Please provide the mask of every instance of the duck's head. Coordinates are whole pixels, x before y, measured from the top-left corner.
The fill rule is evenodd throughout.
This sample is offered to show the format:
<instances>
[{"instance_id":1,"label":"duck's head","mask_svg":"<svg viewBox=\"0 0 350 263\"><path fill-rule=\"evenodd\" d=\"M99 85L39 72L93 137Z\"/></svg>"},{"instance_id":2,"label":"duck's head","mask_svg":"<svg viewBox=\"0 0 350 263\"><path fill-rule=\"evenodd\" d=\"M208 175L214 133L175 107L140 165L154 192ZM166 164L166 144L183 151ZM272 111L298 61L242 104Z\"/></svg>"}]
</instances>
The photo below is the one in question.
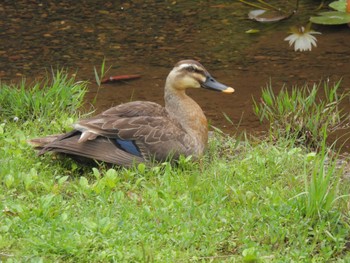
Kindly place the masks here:
<instances>
[{"instance_id":1,"label":"duck's head","mask_svg":"<svg viewBox=\"0 0 350 263\"><path fill-rule=\"evenodd\" d=\"M172 70L169 74L167 78L167 83L170 84L171 88L177 90L184 90L190 88L204 88L226 93L233 93L234 89L223 84L215 80L203 66L199 62L192 60L182 60L176 64Z\"/></svg>"}]
</instances>

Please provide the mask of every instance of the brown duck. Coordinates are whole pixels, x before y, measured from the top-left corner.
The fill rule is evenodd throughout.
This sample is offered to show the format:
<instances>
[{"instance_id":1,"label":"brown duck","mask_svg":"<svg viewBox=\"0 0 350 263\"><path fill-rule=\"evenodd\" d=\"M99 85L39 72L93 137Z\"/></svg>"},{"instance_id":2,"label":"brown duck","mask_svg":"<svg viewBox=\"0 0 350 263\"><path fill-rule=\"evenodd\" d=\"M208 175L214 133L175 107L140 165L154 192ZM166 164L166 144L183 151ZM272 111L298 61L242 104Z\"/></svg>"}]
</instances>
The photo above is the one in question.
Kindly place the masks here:
<instances>
[{"instance_id":1,"label":"brown duck","mask_svg":"<svg viewBox=\"0 0 350 263\"><path fill-rule=\"evenodd\" d=\"M163 161L170 157L176 160L181 155L187 156L191 155L195 158L200 157L204 152L208 139L208 127L207 120L200 106L185 93L187 88L204 88L233 94L234 89L216 81L199 62L192 60L184 60L177 63L168 75L165 85L165 107L155 103L146 101L136 101L123 104L111 108L96 116L78 121L74 126L74 130L62 135L33 139L29 141L39 150L39 155L50 151L67 154L73 157L92 159L122 166L131 166L136 163L155 161Z\"/></svg>"}]
</instances>

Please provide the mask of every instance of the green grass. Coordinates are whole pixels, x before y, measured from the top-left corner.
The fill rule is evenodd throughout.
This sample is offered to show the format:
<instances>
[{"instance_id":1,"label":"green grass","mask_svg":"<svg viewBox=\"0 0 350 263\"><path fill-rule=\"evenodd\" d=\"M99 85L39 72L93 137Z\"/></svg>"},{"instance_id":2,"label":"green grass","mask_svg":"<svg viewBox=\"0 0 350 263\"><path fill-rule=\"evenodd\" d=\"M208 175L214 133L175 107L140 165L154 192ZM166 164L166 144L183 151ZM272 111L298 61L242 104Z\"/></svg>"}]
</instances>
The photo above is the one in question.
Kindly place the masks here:
<instances>
[{"instance_id":1,"label":"green grass","mask_svg":"<svg viewBox=\"0 0 350 263\"><path fill-rule=\"evenodd\" d=\"M68 159L59 158L50 154L38 157L26 142L28 138L65 130L80 115L68 102L51 121L49 113L33 118L21 117L19 122L12 119L13 113L1 113L0 146L0 260L11 262L324 262L334 261L349 262L350 256L347 248L349 243L348 180L342 177L342 169L326 158L326 151L308 152L304 148L291 145L288 140L281 138L272 143L268 140L250 141L245 139L237 143L235 138L216 134L210 141L207 153L200 162L193 163L189 158L182 158L176 167L167 162L149 168L142 164L131 169L102 167L83 167ZM58 96L52 96L39 103L57 103ZM78 84L77 93L81 92L85 87ZM2 101L12 97L0 97ZM66 120L68 112L72 118Z\"/></svg>"},{"instance_id":2,"label":"green grass","mask_svg":"<svg viewBox=\"0 0 350 263\"><path fill-rule=\"evenodd\" d=\"M339 94L340 80L332 86L326 81L323 86L319 85L313 85L311 89L307 86L299 87L293 87L289 92L284 86L275 96L271 85L262 90L262 96L259 102L254 101L254 111L261 121L267 120L270 125L270 133L273 138L278 138L282 137L290 139L297 145L302 145L312 149L320 149L324 136L328 136L328 134L343 127L345 123L349 123L349 116L345 115L340 107L341 103L345 101L345 99L349 99L349 92Z\"/></svg>"},{"instance_id":3,"label":"green grass","mask_svg":"<svg viewBox=\"0 0 350 263\"><path fill-rule=\"evenodd\" d=\"M8 85L4 83L0 83L1 87L0 92L0 117L8 119L13 119L23 121L39 119L52 120L57 118L61 114L74 115L77 110L82 104L84 96L86 92L86 82L75 82L73 78L69 78L67 73L61 69L55 72L52 72L52 76L48 76L44 81L30 85L29 85L23 80L20 85Z\"/></svg>"}]
</instances>

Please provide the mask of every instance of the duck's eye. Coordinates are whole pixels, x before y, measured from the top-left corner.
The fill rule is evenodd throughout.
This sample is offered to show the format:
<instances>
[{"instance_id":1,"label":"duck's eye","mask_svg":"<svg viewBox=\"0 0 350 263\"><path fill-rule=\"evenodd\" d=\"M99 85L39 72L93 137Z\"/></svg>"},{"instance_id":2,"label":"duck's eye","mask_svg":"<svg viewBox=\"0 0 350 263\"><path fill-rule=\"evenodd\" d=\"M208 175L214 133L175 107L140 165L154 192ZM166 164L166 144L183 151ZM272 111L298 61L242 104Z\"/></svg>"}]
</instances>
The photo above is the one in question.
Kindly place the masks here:
<instances>
[{"instance_id":1,"label":"duck's eye","mask_svg":"<svg viewBox=\"0 0 350 263\"><path fill-rule=\"evenodd\" d=\"M202 74L204 72L202 70L197 68L198 67L192 66L190 66L186 68L188 70L186 71L198 73Z\"/></svg>"},{"instance_id":2,"label":"duck's eye","mask_svg":"<svg viewBox=\"0 0 350 263\"><path fill-rule=\"evenodd\" d=\"M194 66L190 66L186 68L189 72L196 72L197 70Z\"/></svg>"}]
</instances>

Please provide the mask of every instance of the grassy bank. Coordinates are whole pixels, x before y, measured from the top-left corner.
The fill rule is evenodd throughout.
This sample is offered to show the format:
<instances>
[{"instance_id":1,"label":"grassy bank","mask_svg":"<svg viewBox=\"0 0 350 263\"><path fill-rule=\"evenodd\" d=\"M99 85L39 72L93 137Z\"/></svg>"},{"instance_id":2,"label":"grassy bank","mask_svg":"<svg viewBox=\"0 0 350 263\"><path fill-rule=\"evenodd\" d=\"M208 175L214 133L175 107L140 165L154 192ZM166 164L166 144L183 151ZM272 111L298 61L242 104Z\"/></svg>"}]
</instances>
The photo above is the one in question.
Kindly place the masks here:
<instances>
[{"instance_id":1,"label":"grassy bank","mask_svg":"<svg viewBox=\"0 0 350 263\"><path fill-rule=\"evenodd\" d=\"M38 157L25 140L30 138L69 130L71 125L79 116L78 108L81 104L85 89L85 83L76 83L62 72L56 74L54 79L30 89L1 86L0 95L1 106L0 139L0 260L12 262L109 262L198 262L304 262L349 261L349 179L344 178L342 167L335 164L337 160L329 159L322 141L317 154L291 142L293 137L253 140L243 139L237 143L235 138L216 134L211 139L207 153L199 163L193 163L189 158L181 160L178 166L165 163L146 168L143 164L131 169L111 169L103 166L83 167L68 159L62 159L52 155Z\"/></svg>"}]
</instances>

